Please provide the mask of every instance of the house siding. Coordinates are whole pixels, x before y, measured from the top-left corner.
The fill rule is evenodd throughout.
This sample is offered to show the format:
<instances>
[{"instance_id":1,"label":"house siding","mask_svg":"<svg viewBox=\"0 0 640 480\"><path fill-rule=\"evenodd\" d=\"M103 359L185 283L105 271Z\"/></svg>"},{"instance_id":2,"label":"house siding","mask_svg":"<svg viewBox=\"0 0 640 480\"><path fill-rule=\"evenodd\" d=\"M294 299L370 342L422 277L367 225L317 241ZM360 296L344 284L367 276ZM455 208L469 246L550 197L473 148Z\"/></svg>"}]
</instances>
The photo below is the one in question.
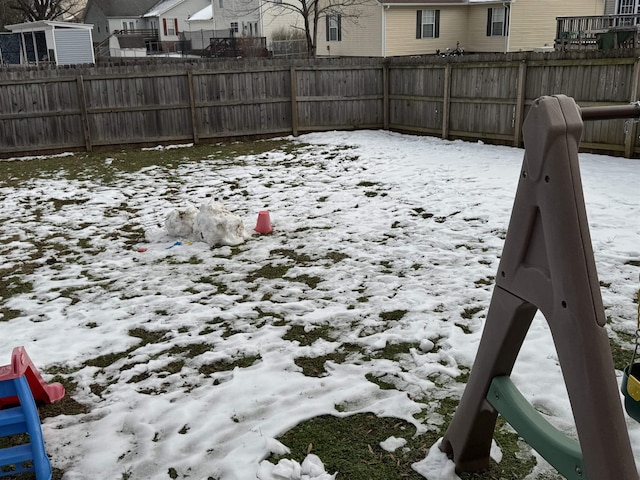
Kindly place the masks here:
<instances>
[{"instance_id":1,"label":"house siding","mask_svg":"<svg viewBox=\"0 0 640 480\"><path fill-rule=\"evenodd\" d=\"M264 35L270 41L274 32L278 31L282 29L286 30L303 28L303 18L299 13L295 13L287 9L271 5L267 7L263 7L262 18L262 30Z\"/></svg>"},{"instance_id":2,"label":"house siding","mask_svg":"<svg viewBox=\"0 0 640 480\"><path fill-rule=\"evenodd\" d=\"M347 18L342 18L341 23L341 41L326 41L326 17L320 18L318 29L317 55L345 55L368 56L375 56L379 57L383 55L382 39L380 33L382 30L382 7L376 4L375 7L369 8L361 15L357 18L355 23Z\"/></svg>"},{"instance_id":3,"label":"house siding","mask_svg":"<svg viewBox=\"0 0 640 480\"><path fill-rule=\"evenodd\" d=\"M106 39L109 35L110 30L107 17L100 8L99 8L91 3L88 6L83 19L84 23L90 24L94 26L92 30L94 43L98 43Z\"/></svg>"},{"instance_id":4,"label":"house siding","mask_svg":"<svg viewBox=\"0 0 640 480\"><path fill-rule=\"evenodd\" d=\"M488 12L490 8L504 8L502 3L486 4L469 6L467 10L468 14L468 42L464 49L470 52L486 53L491 52L503 52L507 51L509 38L508 36L487 36L487 29ZM509 27L509 35L513 31L511 25Z\"/></svg>"},{"instance_id":5,"label":"house siding","mask_svg":"<svg viewBox=\"0 0 640 480\"><path fill-rule=\"evenodd\" d=\"M211 3L208 0L192 1L186 1L165 12L158 17L158 23L159 37L160 41L178 41L180 32L188 31L190 27L186 20L190 15L202 9ZM177 19L178 27L178 31L176 35L165 35L163 19L167 19L167 25L175 19ZM147 18L148 22L152 18Z\"/></svg>"},{"instance_id":6,"label":"house siding","mask_svg":"<svg viewBox=\"0 0 640 480\"><path fill-rule=\"evenodd\" d=\"M509 51L521 51L530 50L541 47L553 47L556 35L556 17L565 16L580 16L603 15L605 11L605 0L575 0L568 2L553 0L519 0L511 5L511 37L509 41Z\"/></svg>"},{"instance_id":7,"label":"house siding","mask_svg":"<svg viewBox=\"0 0 640 480\"><path fill-rule=\"evenodd\" d=\"M467 42L467 17L465 8L445 6L431 7L440 10L440 34L438 38L416 38L416 21L417 11L425 8L421 6L413 7L392 7L386 10L386 29L385 33L387 45L386 56L433 54L439 49L443 51L449 48L455 48L458 41L463 47Z\"/></svg>"}]
</instances>

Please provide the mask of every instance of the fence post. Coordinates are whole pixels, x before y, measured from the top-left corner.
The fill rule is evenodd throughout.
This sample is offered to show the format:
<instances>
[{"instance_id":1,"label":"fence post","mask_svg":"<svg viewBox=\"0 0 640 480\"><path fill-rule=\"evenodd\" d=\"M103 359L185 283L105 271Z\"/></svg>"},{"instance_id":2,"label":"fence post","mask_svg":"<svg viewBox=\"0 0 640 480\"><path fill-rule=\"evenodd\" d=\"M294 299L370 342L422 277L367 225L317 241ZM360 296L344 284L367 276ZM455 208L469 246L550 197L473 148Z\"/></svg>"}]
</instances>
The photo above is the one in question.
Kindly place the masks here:
<instances>
[{"instance_id":1,"label":"fence post","mask_svg":"<svg viewBox=\"0 0 640 480\"><path fill-rule=\"evenodd\" d=\"M198 120L195 99L194 87L193 82L193 75L191 70L187 72L188 81L188 85L190 106L192 126L192 133L194 145L199 143L198 124Z\"/></svg>"},{"instance_id":2,"label":"fence post","mask_svg":"<svg viewBox=\"0 0 640 480\"><path fill-rule=\"evenodd\" d=\"M625 147L624 154L626 158L632 158L635 150L637 133L637 123L634 121L627 121L625 131L624 147ZM637 58L634 64L630 95L630 102L636 102L640 100L640 58Z\"/></svg>"},{"instance_id":3,"label":"fence post","mask_svg":"<svg viewBox=\"0 0 640 480\"><path fill-rule=\"evenodd\" d=\"M295 67L292 66L290 69L291 97L291 114L292 132L293 136L298 136L298 120L297 97L297 77Z\"/></svg>"},{"instance_id":4,"label":"fence post","mask_svg":"<svg viewBox=\"0 0 640 480\"><path fill-rule=\"evenodd\" d=\"M449 135L449 127L450 105L451 77L452 72L452 68L451 63L447 63L445 67L444 80L443 104L442 119L442 139L448 139Z\"/></svg>"},{"instance_id":5,"label":"fence post","mask_svg":"<svg viewBox=\"0 0 640 480\"><path fill-rule=\"evenodd\" d=\"M514 135L513 144L515 147L519 147L521 143L523 122L524 122L524 113L526 97L526 79L527 65L526 61L522 61L519 65L518 69L517 86L517 95L514 122Z\"/></svg>"},{"instance_id":6,"label":"fence post","mask_svg":"<svg viewBox=\"0 0 640 480\"><path fill-rule=\"evenodd\" d=\"M383 130L389 130L389 97L390 93L389 91L390 87L389 78L389 68L386 62L383 65Z\"/></svg>"},{"instance_id":7,"label":"fence post","mask_svg":"<svg viewBox=\"0 0 640 480\"><path fill-rule=\"evenodd\" d=\"M92 152L92 147L89 123L88 118L84 85L83 79L83 75L78 75L76 79L80 111L81 111L81 120L83 127L83 131L85 143L85 147L87 152Z\"/></svg>"}]
</instances>

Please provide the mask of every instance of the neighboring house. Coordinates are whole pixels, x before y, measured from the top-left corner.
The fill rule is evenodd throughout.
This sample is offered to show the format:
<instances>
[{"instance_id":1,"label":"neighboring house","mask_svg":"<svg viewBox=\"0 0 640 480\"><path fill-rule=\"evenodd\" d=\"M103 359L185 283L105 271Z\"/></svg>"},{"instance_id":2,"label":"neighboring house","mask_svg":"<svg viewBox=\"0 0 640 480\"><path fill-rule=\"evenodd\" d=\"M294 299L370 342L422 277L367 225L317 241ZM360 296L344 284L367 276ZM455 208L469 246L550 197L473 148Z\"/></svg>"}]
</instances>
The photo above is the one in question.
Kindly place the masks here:
<instances>
[{"instance_id":1,"label":"neighboring house","mask_svg":"<svg viewBox=\"0 0 640 480\"><path fill-rule=\"evenodd\" d=\"M371 0L356 10L319 18L317 55L372 56L391 56L433 54L460 45L466 52L505 52L522 51L553 47L556 34L556 17L570 15L603 15L605 7L605 0L442 0ZM279 19L276 10L269 8L264 13L265 30L272 31L284 25L301 25L302 19L296 19L294 15L282 15ZM357 13L356 19L348 13ZM621 2L635 0L617 0Z\"/></svg>"},{"instance_id":2,"label":"neighboring house","mask_svg":"<svg viewBox=\"0 0 640 480\"><path fill-rule=\"evenodd\" d=\"M52 62L58 65L89 64L95 63L91 33L92 25L52 21L38 21L21 24L6 25L6 29L13 33L2 35L0 39L0 57L3 63L16 64L37 64L41 62Z\"/></svg>"},{"instance_id":3,"label":"neighboring house","mask_svg":"<svg viewBox=\"0 0 640 480\"><path fill-rule=\"evenodd\" d=\"M158 31L158 40L162 51L173 51L176 45L180 40L180 34L189 28L188 20L191 15L201 10L210 4L210 0L162 0L153 7L142 16L151 25L157 25Z\"/></svg>"},{"instance_id":4,"label":"neighboring house","mask_svg":"<svg viewBox=\"0 0 640 480\"><path fill-rule=\"evenodd\" d=\"M88 0L83 19L85 23L93 24L93 36L94 42L99 43L104 41L113 34L120 31L136 30L153 28L142 16L159 1L157 0Z\"/></svg>"},{"instance_id":5,"label":"neighboring house","mask_svg":"<svg viewBox=\"0 0 640 480\"><path fill-rule=\"evenodd\" d=\"M192 40L192 49L206 48L212 38L245 37L259 37L263 35L260 26L260 14L258 0L214 0L201 10L194 13L187 19L188 28L187 37Z\"/></svg>"},{"instance_id":6,"label":"neighboring house","mask_svg":"<svg viewBox=\"0 0 640 480\"><path fill-rule=\"evenodd\" d=\"M94 41L98 44L105 44L110 56L139 56L143 48L147 51L155 50L168 52L180 50L184 47L182 41L198 38L198 45L193 48L203 48L208 45L211 37L231 35L231 30L238 36L259 36L259 12L256 0L254 8L244 0L155 0L88 0L84 21L94 23Z\"/></svg>"}]
</instances>

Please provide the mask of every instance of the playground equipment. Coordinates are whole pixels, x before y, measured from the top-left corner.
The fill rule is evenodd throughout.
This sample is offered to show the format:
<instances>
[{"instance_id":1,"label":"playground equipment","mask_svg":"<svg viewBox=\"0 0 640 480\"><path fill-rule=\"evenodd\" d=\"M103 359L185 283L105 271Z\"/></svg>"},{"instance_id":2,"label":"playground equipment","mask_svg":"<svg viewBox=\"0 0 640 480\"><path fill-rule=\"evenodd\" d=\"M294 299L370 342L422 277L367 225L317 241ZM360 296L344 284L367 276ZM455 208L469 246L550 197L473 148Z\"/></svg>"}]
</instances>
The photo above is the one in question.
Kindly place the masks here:
<instances>
[{"instance_id":1,"label":"playground equipment","mask_svg":"<svg viewBox=\"0 0 640 480\"><path fill-rule=\"evenodd\" d=\"M640 422L640 363L636 361L640 347L640 289L637 294L638 306L638 322L636 332L636 339L634 352L630 364L624 370L621 385L621 390L624 396L625 409L629 415L635 420Z\"/></svg>"},{"instance_id":2,"label":"playground equipment","mask_svg":"<svg viewBox=\"0 0 640 480\"><path fill-rule=\"evenodd\" d=\"M578 480L637 480L638 476L621 405L611 352L605 327L606 319L600 292L585 208L578 159L578 151L584 120L640 117L640 105L580 108L568 96L559 95L538 98L530 109L523 127L525 154L513 209L484 330L471 374L457 410L440 446L455 461L457 471L479 471L489 467L490 449L497 416L499 412L523 438L566 478ZM543 313L550 327L572 408L579 442L569 438L546 421L521 394L509 378L527 332L538 309ZM640 365L629 373L640 376Z\"/></svg>"},{"instance_id":3,"label":"playground equipment","mask_svg":"<svg viewBox=\"0 0 640 480\"><path fill-rule=\"evenodd\" d=\"M9 442L20 444L0 449L0 478L25 472L34 472L37 480L50 480L52 475L50 463L46 454L39 417L34 397L41 402L48 403L58 400L64 396L64 388L60 383L46 384L33 364L23 347L17 347L12 351L12 364L0 367L0 438L13 437L14 441L18 435L28 434L28 442Z\"/></svg>"},{"instance_id":4,"label":"playground equipment","mask_svg":"<svg viewBox=\"0 0 640 480\"><path fill-rule=\"evenodd\" d=\"M64 398L65 390L62 384L56 382L50 384L44 381L40 373L28 355L24 347L15 347L12 352L11 360L11 364L0 367L0 381L13 378L24 376L27 381L33 397L36 403L49 404ZM0 408L17 403L17 397L5 396L7 397L0 396Z\"/></svg>"}]
</instances>

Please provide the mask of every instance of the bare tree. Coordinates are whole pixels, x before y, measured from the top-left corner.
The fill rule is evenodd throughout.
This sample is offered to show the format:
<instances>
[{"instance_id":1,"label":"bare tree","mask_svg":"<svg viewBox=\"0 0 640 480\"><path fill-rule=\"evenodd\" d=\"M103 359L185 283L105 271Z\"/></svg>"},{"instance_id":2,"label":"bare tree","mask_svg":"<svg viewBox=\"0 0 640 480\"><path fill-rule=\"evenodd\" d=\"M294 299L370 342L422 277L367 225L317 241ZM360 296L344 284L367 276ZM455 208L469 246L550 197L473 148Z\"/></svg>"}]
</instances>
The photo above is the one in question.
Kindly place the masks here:
<instances>
[{"instance_id":1,"label":"bare tree","mask_svg":"<svg viewBox=\"0 0 640 480\"><path fill-rule=\"evenodd\" d=\"M364 6L372 4L375 0L262 0L263 11L270 11L274 16L285 15L290 15L297 20L302 20L302 27L296 22L291 24L290 27L301 31L306 39L308 56L316 56L318 33L318 25L321 18L332 16L340 16L342 20L347 20L357 24L358 18L362 16Z\"/></svg>"},{"instance_id":2,"label":"bare tree","mask_svg":"<svg viewBox=\"0 0 640 480\"><path fill-rule=\"evenodd\" d=\"M54 20L62 20L68 15L70 16L78 13L81 9L84 2L80 0L9 0L10 7L17 12L21 16L23 21Z\"/></svg>"},{"instance_id":3,"label":"bare tree","mask_svg":"<svg viewBox=\"0 0 640 480\"><path fill-rule=\"evenodd\" d=\"M12 8L10 1L4 0L0 0L0 30L4 30L5 25L9 25L17 23L22 21L22 17L20 16L19 12Z\"/></svg>"}]
</instances>

